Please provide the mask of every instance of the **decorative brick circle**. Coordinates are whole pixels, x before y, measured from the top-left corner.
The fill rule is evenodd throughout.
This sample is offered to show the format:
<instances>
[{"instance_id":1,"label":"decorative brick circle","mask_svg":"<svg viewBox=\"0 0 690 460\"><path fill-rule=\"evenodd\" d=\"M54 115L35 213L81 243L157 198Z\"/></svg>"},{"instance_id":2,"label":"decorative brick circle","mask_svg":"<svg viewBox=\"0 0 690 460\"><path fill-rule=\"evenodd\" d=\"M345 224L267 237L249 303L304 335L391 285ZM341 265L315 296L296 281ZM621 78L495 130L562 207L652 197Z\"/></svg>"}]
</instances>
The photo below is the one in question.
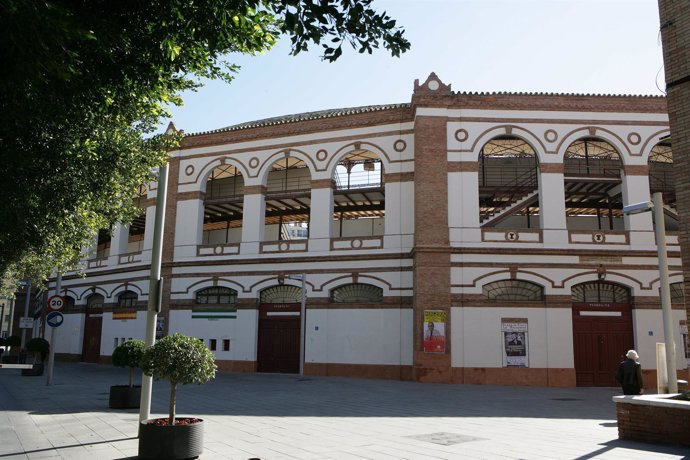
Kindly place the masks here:
<instances>
[{"instance_id":1,"label":"decorative brick circle","mask_svg":"<svg viewBox=\"0 0 690 460\"><path fill-rule=\"evenodd\" d=\"M605 234L600 232L596 232L592 234L592 241L595 243L604 243L606 239Z\"/></svg>"},{"instance_id":2,"label":"decorative brick circle","mask_svg":"<svg viewBox=\"0 0 690 460\"><path fill-rule=\"evenodd\" d=\"M195 169L193 165L188 165L185 169L185 173L187 176L191 176L194 173Z\"/></svg>"},{"instance_id":3,"label":"decorative brick circle","mask_svg":"<svg viewBox=\"0 0 690 460\"><path fill-rule=\"evenodd\" d=\"M459 129L455 131L454 136L457 141L462 142L463 142L467 140L469 136L468 132L464 129Z\"/></svg>"},{"instance_id":4,"label":"decorative brick circle","mask_svg":"<svg viewBox=\"0 0 690 460\"><path fill-rule=\"evenodd\" d=\"M317 160L322 161L324 161L327 157L327 151L323 149L317 151L316 156Z\"/></svg>"},{"instance_id":5,"label":"decorative brick circle","mask_svg":"<svg viewBox=\"0 0 690 460\"><path fill-rule=\"evenodd\" d=\"M428 84L428 88L433 91L434 91L438 90L440 86L439 82L435 80L431 80Z\"/></svg>"},{"instance_id":6,"label":"decorative brick circle","mask_svg":"<svg viewBox=\"0 0 690 460\"><path fill-rule=\"evenodd\" d=\"M281 243L279 246L279 250L285 252L283 251L287 251L289 249L289 245L286 243Z\"/></svg>"},{"instance_id":7,"label":"decorative brick circle","mask_svg":"<svg viewBox=\"0 0 690 460\"><path fill-rule=\"evenodd\" d=\"M403 140L396 140L394 144L394 150L398 152L401 152L405 150L407 145L405 141Z\"/></svg>"},{"instance_id":8,"label":"decorative brick circle","mask_svg":"<svg viewBox=\"0 0 690 460\"><path fill-rule=\"evenodd\" d=\"M635 132L631 132L627 137L628 142L633 145L638 145L641 141L641 135Z\"/></svg>"},{"instance_id":9,"label":"decorative brick circle","mask_svg":"<svg viewBox=\"0 0 690 460\"><path fill-rule=\"evenodd\" d=\"M554 142L558 139L558 135L556 131L552 129L550 129L544 132L544 139L549 142Z\"/></svg>"},{"instance_id":10,"label":"decorative brick circle","mask_svg":"<svg viewBox=\"0 0 690 460\"><path fill-rule=\"evenodd\" d=\"M252 157L249 162L249 166L252 168L256 168L259 164L259 159L255 157Z\"/></svg>"},{"instance_id":11,"label":"decorative brick circle","mask_svg":"<svg viewBox=\"0 0 690 460\"><path fill-rule=\"evenodd\" d=\"M351 245L352 247L356 249L362 247L362 240L358 239L354 239L356 240L352 240Z\"/></svg>"},{"instance_id":12,"label":"decorative brick circle","mask_svg":"<svg viewBox=\"0 0 690 460\"><path fill-rule=\"evenodd\" d=\"M223 250L223 247L219 245L214 248L214 253L218 255L222 254Z\"/></svg>"}]
</instances>

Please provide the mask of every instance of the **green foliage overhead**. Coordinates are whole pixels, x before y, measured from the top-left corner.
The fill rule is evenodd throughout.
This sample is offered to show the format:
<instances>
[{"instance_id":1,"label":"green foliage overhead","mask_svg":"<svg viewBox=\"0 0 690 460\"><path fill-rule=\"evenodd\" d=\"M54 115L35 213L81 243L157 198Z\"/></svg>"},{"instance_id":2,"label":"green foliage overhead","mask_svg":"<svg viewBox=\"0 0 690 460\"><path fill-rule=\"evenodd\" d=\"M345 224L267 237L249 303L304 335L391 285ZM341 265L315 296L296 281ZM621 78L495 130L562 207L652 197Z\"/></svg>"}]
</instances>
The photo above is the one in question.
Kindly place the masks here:
<instances>
[{"instance_id":1,"label":"green foliage overhead","mask_svg":"<svg viewBox=\"0 0 690 460\"><path fill-rule=\"evenodd\" d=\"M139 339L133 339L127 341L116 347L112 354L112 364L117 367L137 368L141 367L140 362L144 353L145 345L144 341Z\"/></svg>"},{"instance_id":2,"label":"green foliage overhead","mask_svg":"<svg viewBox=\"0 0 690 460\"><path fill-rule=\"evenodd\" d=\"M168 115L167 105L181 105L180 92L197 87L199 77L230 80L238 68L227 59L230 53L255 54L269 50L283 34L291 39L293 55L308 49L309 44L322 46L324 60L333 61L341 55L343 44L349 44L362 53L382 46L396 57L410 46L393 19L372 9L370 0L213 0L202 2L183 0L156 1L52 0L0 0L0 130L0 195L3 201L0 211L0 272L5 280L44 277L56 268L61 272L75 265L81 248L89 245L98 231L121 221L127 222L140 213L132 199L139 185L150 181L152 171L166 160L168 152L178 144L178 136L151 135ZM4 283L6 293L13 290Z\"/></svg>"},{"instance_id":3,"label":"green foliage overhead","mask_svg":"<svg viewBox=\"0 0 690 460\"><path fill-rule=\"evenodd\" d=\"M145 351L141 364L144 373L157 379L167 380L174 384L203 384L214 378L216 370L214 355L200 339L176 333L165 337L158 341L151 347Z\"/></svg>"},{"instance_id":4,"label":"green foliage overhead","mask_svg":"<svg viewBox=\"0 0 690 460\"><path fill-rule=\"evenodd\" d=\"M21 338L18 336L10 336L5 339L6 343L6 346L14 347L15 346L20 346L21 344Z\"/></svg>"}]
</instances>

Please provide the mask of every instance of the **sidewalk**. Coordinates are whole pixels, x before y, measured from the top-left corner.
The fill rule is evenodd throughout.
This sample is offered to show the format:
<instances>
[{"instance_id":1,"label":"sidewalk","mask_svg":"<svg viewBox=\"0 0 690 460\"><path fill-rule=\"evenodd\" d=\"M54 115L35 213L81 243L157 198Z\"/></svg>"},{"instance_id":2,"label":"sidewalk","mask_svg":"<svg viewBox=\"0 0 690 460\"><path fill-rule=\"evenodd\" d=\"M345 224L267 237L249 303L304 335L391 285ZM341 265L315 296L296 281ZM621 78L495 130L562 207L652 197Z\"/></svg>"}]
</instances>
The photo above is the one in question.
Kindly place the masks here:
<instances>
[{"instance_id":1,"label":"sidewalk","mask_svg":"<svg viewBox=\"0 0 690 460\"><path fill-rule=\"evenodd\" d=\"M620 392L614 388L548 388L421 384L410 382L311 377L300 380L297 376L219 373L214 381L202 386L183 386L178 391L177 408L179 415L194 415L206 420L204 460L215 459L469 459L619 459L623 460L690 459L688 448L618 441L614 405L610 398ZM47 387L45 377L22 377L18 370L0 369L0 459L48 458L53 459L115 459L136 458L138 410L108 410L108 394L110 385L127 383L128 371L110 366L78 363L56 363L53 386ZM155 417L167 413L168 387L166 382L154 382L152 408Z\"/></svg>"}]
</instances>

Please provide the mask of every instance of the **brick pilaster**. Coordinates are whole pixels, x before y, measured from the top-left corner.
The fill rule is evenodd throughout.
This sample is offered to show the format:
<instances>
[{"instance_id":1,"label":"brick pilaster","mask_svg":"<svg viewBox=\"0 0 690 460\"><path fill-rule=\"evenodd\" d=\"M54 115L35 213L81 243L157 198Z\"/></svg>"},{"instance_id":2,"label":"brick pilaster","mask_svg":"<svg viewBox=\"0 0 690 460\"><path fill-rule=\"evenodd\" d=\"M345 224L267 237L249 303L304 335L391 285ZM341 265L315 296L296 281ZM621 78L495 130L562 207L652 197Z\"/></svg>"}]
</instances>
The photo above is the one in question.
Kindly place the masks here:
<instances>
[{"instance_id":1,"label":"brick pilaster","mask_svg":"<svg viewBox=\"0 0 690 460\"><path fill-rule=\"evenodd\" d=\"M667 95L667 100L671 134L674 168L676 175L676 200L680 223L679 243L680 241L684 280L686 319L690 319L690 4L685 0L659 0L660 27L662 38ZM683 345L677 346L677 350L683 350ZM674 332L679 327L674 324Z\"/></svg>"}]
</instances>

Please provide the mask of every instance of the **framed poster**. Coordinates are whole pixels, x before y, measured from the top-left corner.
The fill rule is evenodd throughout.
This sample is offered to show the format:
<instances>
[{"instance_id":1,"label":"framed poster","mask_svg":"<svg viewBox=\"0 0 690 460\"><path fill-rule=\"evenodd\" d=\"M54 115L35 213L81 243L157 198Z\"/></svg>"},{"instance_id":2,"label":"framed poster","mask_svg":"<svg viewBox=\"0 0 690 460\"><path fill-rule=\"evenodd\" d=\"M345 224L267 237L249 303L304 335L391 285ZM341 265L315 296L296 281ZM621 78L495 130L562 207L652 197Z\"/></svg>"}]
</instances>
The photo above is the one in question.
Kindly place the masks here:
<instances>
[{"instance_id":1,"label":"framed poster","mask_svg":"<svg viewBox=\"0 0 690 460\"><path fill-rule=\"evenodd\" d=\"M423 337L423 351L426 353L445 353L446 343L446 336L445 332L446 326L446 312L439 310L424 310Z\"/></svg>"},{"instance_id":2,"label":"framed poster","mask_svg":"<svg viewBox=\"0 0 690 460\"><path fill-rule=\"evenodd\" d=\"M503 355L503 367L529 367L528 350L528 322L527 318L501 318L501 335Z\"/></svg>"}]
</instances>

